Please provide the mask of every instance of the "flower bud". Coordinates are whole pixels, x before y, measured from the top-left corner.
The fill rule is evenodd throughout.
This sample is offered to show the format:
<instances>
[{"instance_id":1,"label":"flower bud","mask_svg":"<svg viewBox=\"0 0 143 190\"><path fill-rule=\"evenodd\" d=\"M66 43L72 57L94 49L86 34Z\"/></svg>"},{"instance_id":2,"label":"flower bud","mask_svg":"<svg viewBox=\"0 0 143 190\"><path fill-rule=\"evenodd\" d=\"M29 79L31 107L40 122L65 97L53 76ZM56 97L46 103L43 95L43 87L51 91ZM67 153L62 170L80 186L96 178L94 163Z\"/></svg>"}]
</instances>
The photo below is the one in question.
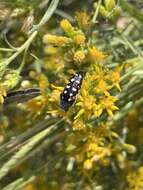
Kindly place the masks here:
<instances>
[{"instance_id":1,"label":"flower bud","mask_svg":"<svg viewBox=\"0 0 143 190\"><path fill-rule=\"evenodd\" d=\"M128 144L124 144L124 148L128 153L133 154L136 152L136 147L132 145Z\"/></svg>"}]
</instances>

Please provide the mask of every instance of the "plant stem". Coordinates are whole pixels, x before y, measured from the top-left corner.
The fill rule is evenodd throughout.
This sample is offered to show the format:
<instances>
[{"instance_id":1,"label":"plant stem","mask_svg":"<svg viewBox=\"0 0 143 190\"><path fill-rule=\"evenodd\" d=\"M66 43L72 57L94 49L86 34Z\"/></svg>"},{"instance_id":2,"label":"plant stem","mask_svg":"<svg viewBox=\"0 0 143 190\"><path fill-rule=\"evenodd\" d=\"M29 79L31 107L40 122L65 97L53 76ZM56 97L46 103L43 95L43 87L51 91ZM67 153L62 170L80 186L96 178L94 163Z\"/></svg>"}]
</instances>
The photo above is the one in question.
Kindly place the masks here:
<instances>
[{"instance_id":1,"label":"plant stem","mask_svg":"<svg viewBox=\"0 0 143 190\"><path fill-rule=\"evenodd\" d=\"M31 33L35 31L37 31L50 19L57 7L59 2L59 0L52 0L52 1L46 12L42 18L39 24L33 26L33 27L30 32Z\"/></svg>"},{"instance_id":2,"label":"plant stem","mask_svg":"<svg viewBox=\"0 0 143 190\"><path fill-rule=\"evenodd\" d=\"M16 50L8 48L0 48L0 51L11 52L17 51Z\"/></svg>"},{"instance_id":3,"label":"plant stem","mask_svg":"<svg viewBox=\"0 0 143 190\"><path fill-rule=\"evenodd\" d=\"M21 47L17 48L16 47L16 52L10 57L6 60L5 65L6 67L21 53L26 49L28 50L28 48L34 39L37 35L38 34L38 30L50 19L57 7L59 2L59 0L52 0L52 1L46 12L42 18L39 24L34 26L33 27L31 31L30 32L31 35L30 36L28 39Z\"/></svg>"},{"instance_id":4,"label":"plant stem","mask_svg":"<svg viewBox=\"0 0 143 190\"><path fill-rule=\"evenodd\" d=\"M96 23L96 21L98 14L99 10L102 0L99 0L97 4L97 5L94 15L92 19L92 23Z\"/></svg>"},{"instance_id":5,"label":"plant stem","mask_svg":"<svg viewBox=\"0 0 143 190\"><path fill-rule=\"evenodd\" d=\"M18 162L24 158L24 156L28 154L34 147L35 146L49 134L51 134L51 132L55 131L58 127L57 123L59 124L59 123L64 120L60 119L62 120L59 121L54 125L53 125L37 134L30 139L29 142L24 145L21 148L15 155L0 168L0 179L1 179L5 176L6 176L9 171L14 167L16 166ZM50 138L49 141L50 143Z\"/></svg>"},{"instance_id":6,"label":"plant stem","mask_svg":"<svg viewBox=\"0 0 143 190\"><path fill-rule=\"evenodd\" d=\"M126 11L132 16L138 20L142 22L143 22L143 12L140 10L136 8L134 8L136 7L132 5L126 0L120 0L120 4L123 10Z\"/></svg>"},{"instance_id":7,"label":"plant stem","mask_svg":"<svg viewBox=\"0 0 143 190\"><path fill-rule=\"evenodd\" d=\"M114 115L113 120L115 121L119 121L120 120L127 115L130 110L139 106L143 103L143 98L140 98L140 99L135 102L135 103L131 101L124 106L119 112L116 112L118 113Z\"/></svg>"},{"instance_id":8,"label":"plant stem","mask_svg":"<svg viewBox=\"0 0 143 190\"><path fill-rule=\"evenodd\" d=\"M36 31L32 33L29 38L21 47L17 48L17 52L13 54L10 58L8 58L6 62L7 64L7 65L11 63L16 57L28 47L29 47L31 43L38 33L37 31Z\"/></svg>"},{"instance_id":9,"label":"plant stem","mask_svg":"<svg viewBox=\"0 0 143 190\"><path fill-rule=\"evenodd\" d=\"M137 65L137 66L130 70L125 74L122 76L121 81L125 80L126 79L132 74L136 71L140 69L143 69L143 66L142 61L141 63Z\"/></svg>"},{"instance_id":10,"label":"plant stem","mask_svg":"<svg viewBox=\"0 0 143 190\"><path fill-rule=\"evenodd\" d=\"M22 179L24 178L20 178L9 184L2 189L3 190L18 190L25 186L26 185L34 180L35 178L36 177L32 176L27 180Z\"/></svg>"}]
</instances>

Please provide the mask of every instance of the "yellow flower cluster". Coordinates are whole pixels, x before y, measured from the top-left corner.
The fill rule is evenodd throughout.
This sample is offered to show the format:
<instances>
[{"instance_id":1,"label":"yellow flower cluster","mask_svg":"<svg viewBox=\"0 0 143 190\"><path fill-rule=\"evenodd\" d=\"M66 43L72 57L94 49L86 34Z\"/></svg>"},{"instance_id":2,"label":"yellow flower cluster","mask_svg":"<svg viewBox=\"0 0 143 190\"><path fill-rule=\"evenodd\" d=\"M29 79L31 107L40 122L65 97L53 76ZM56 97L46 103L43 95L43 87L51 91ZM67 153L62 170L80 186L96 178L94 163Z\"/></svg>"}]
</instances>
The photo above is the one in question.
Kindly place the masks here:
<instances>
[{"instance_id":1,"label":"yellow flower cluster","mask_svg":"<svg viewBox=\"0 0 143 190\"><path fill-rule=\"evenodd\" d=\"M136 170L136 172L134 169L132 173L131 171L127 177L127 180L129 185L129 189L132 190L142 190L143 188L143 168L141 165L141 167Z\"/></svg>"},{"instance_id":2,"label":"yellow flower cluster","mask_svg":"<svg viewBox=\"0 0 143 190\"><path fill-rule=\"evenodd\" d=\"M59 37L54 35L53 35L48 34L44 36L43 41L43 42L47 44L48 43L53 45L62 47L67 45L70 41L70 39L66 37L62 36Z\"/></svg>"},{"instance_id":3,"label":"yellow flower cluster","mask_svg":"<svg viewBox=\"0 0 143 190\"><path fill-rule=\"evenodd\" d=\"M97 61L101 61L105 59L107 56L106 54L99 50L94 46L94 47L89 48L89 53L92 60L96 59Z\"/></svg>"},{"instance_id":4,"label":"yellow flower cluster","mask_svg":"<svg viewBox=\"0 0 143 190\"><path fill-rule=\"evenodd\" d=\"M87 14L87 12L76 12L76 19L78 23L78 26L79 24L80 28L82 28L82 30L86 32L88 29L89 27L90 29L91 21L90 14Z\"/></svg>"},{"instance_id":5,"label":"yellow flower cluster","mask_svg":"<svg viewBox=\"0 0 143 190\"><path fill-rule=\"evenodd\" d=\"M86 125L84 124L82 120L75 120L73 123L73 127L72 125L73 129L74 130L85 130L86 129Z\"/></svg>"},{"instance_id":6,"label":"yellow flower cluster","mask_svg":"<svg viewBox=\"0 0 143 190\"><path fill-rule=\"evenodd\" d=\"M30 100L31 101L29 101L24 105L26 110L29 111L29 116L32 117L36 118L37 117L42 113L46 112L47 110L47 106L49 102L49 99L47 91L49 87L49 82L47 78L44 74L35 72L36 71L32 71L29 73L29 77L39 83L39 85L37 86L39 86L42 93L42 95Z\"/></svg>"},{"instance_id":7,"label":"yellow flower cluster","mask_svg":"<svg viewBox=\"0 0 143 190\"><path fill-rule=\"evenodd\" d=\"M85 58L85 55L83 51L79 50L75 52L74 57L74 61L78 63L78 62L82 62Z\"/></svg>"},{"instance_id":8,"label":"yellow flower cluster","mask_svg":"<svg viewBox=\"0 0 143 190\"><path fill-rule=\"evenodd\" d=\"M107 19L112 20L110 21L115 22L119 17L121 13L121 10L120 5L119 7L115 0L105 0L102 2L104 3L99 6L99 11L102 16ZM95 7L97 7L97 3L95 3Z\"/></svg>"},{"instance_id":9,"label":"yellow flower cluster","mask_svg":"<svg viewBox=\"0 0 143 190\"><path fill-rule=\"evenodd\" d=\"M85 170L92 170L93 172L93 168L95 168L100 165L104 167L108 166L112 163L112 158L115 157L118 161L118 162L121 167L125 166L125 158L122 153L126 153L133 154L137 151L136 150L135 146L131 145L132 144L121 143L119 135L115 132L115 127L113 124L112 126L110 122L101 123L95 128L89 123L85 124L82 120L75 120L73 125L73 129L75 129L75 131L67 137L67 151L70 155L70 156L74 157L77 163Z\"/></svg>"},{"instance_id":10,"label":"yellow flower cluster","mask_svg":"<svg viewBox=\"0 0 143 190\"><path fill-rule=\"evenodd\" d=\"M109 71L103 67L99 65L97 66L96 66L94 71L90 73L87 73L81 90L78 103L76 104L80 109L78 113L75 118L76 119L82 116L83 116L84 119L85 117L88 119L92 117L98 117L106 110L109 115L109 116L113 116L113 111L118 110L118 108L115 104L115 102L119 99L114 96L111 95L111 92L115 85L119 90L120 88L120 84L119 86L120 78L120 73L115 70L116 71Z\"/></svg>"},{"instance_id":11,"label":"yellow flower cluster","mask_svg":"<svg viewBox=\"0 0 143 190\"><path fill-rule=\"evenodd\" d=\"M74 33L74 28L68 20L65 19L61 21L60 25L61 27L64 31L64 32L69 33L70 36L70 33Z\"/></svg>"},{"instance_id":12,"label":"yellow flower cluster","mask_svg":"<svg viewBox=\"0 0 143 190\"><path fill-rule=\"evenodd\" d=\"M89 40L86 34L85 26L90 26L89 18L85 12L77 13L76 19L79 25L78 27L74 27L69 21L65 19L61 21L60 25L64 32L66 36L59 36L48 34L44 36L43 40L48 46L47 51L52 48L51 53L48 53L48 62L45 62L47 68L54 67L54 72L61 71L64 73L75 73L75 70L79 71L83 70L86 74L80 91L80 94L75 107L76 107L77 113L74 117L73 128L80 130L85 128L85 125L80 123L94 117L99 117L107 112L109 116L113 116L113 112L119 108L115 104L117 101L115 86L119 90L121 90L120 85L120 75L122 68L120 67L116 68L113 70L109 70L106 65L108 55L100 50L93 44L92 40ZM60 113L59 108L58 109L59 103L58 98L60 98L61 91L57 92L56 90L57 95L55 95L56 99L53 96L54 91L53 91L49 100L52 100L54 112ZM59 81L56 87L58 84L61 85ZM54 65L54 59L56 63ZM55 107L56 103L58 105Z\"/></svg>"},{"instance_id":13,"label":"yellow flower cluster","mask_svg":"<svg viewBox=\"0 0 143 190\"><path fill-rule=\"evenodd\" d=\"M46 50L44 51L48 53L49 45L51 49L51 45L52 45L59 48L58 50L61 54L65 62L64 63L66 67L69 66L68 62L72 63L78 67L86 67L86 69L91 65L89 64L94 64L95 62L99 62L106 59L107 58L107 54L102 52L102 51L97 48L92 44L89 44L83 29L86 25L90 25L89 20L89 19L86 13L82 12L81 13L77 13L77 20L81 28L77 28L72 26L72 25L69 21L65 19L61 21L60 25L64 32L65 32L65 36L59 36L48 34L46 34L43 38L43 42L48 45L48 48L46 45ZM85 19L85 22L82 17L82 16L82 14ZM58 53L57 57L60 56ZM89 58L87 59L85 61L85 58Z\"/></svg>"},{"instance_id":14,"label":"yellow flower cluster","mask_svg":"<svg viewBox=\"0 0 143 190\"><path fill-rule=\"evenodd\" d=\"M102 124L94 131L93 129L83 127L84 125L81 121L79 122L76 121L75 124L79 126L79 130L84 128L84 131L77 131L68 137L67 142L67 147L72 147L71 144L74 147L76 147L76 154L74 154L74 156L77 162L82 165L85 170L89 170L96 166L96 163L100 163L101 165L106 166L110 164L109 157L114 154L114 149L109 141L110 141L113 141L114 137L119 135L115 134L117 133L113 133L108 125ZM109 140L108 142L106 139L108 138ZM82 144L82 146L78 146L81 144ZM78 134L78 139L77 137Z\"/></svg>"},{"instance_id":15,"label":"yellow flower cluster","mask_svg":"<svg viewBox=\"0 0 143 190\"><path fill-rule=\"evenodd\" d=\"M84 50L88 49L86 48L87 44L86 43L86 39L85 35L82 31L82 30L72 26L72 24L67 20L65 19L61 21L60 25L63 30L65 34L65 36L59 36L48 34L46 34L43 38L43 42L47 45L45 49L45 52L49 53L49 46L54 46L54 48L58 48L58 52L54 51L54 52L58 53L52 57L54 60L54 57L62 57L65 66L69 66L68 62L73 62L74 64L78 63L83 64L81 63L85 60L86 54ZM53 54L51 53L50 53L51 55Z\"/></svg>"},{"instance_id":16,"label":"yellow flower cluster","mask_svg":"<svg viewBox=\"0 0 143 190\"><path fill-rule=\"evenodd\" d=\"M85 37L83 34L77 34L74 38L76 44L79 45L84 45L85 43L86 38Z\"/></svg>"}]
</instances>

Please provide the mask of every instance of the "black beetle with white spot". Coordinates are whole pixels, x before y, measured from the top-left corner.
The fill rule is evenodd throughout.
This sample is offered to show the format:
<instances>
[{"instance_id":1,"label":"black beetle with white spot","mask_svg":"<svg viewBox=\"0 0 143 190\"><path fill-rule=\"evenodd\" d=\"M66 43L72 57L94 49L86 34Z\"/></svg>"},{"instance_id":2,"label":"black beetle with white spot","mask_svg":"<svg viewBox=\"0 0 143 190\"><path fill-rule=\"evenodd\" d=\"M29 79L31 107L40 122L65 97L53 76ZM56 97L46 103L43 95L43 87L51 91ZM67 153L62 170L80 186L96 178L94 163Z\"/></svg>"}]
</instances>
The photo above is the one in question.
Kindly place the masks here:
<instances>
[{"instance_id":1,"label":"black beetle with white spot","mask_svg":"<svg viewBox=\"0 0 143 190\"><path fill-rule=\"evenodd\" d=\"M69 81L69 82L66 86L63 91L60 95L60 106L64 111L68 111L69 108L73 105L76 100L76 97L82 84L83 76L81 73L76 73Z\"/></svg>"}]
</instances>

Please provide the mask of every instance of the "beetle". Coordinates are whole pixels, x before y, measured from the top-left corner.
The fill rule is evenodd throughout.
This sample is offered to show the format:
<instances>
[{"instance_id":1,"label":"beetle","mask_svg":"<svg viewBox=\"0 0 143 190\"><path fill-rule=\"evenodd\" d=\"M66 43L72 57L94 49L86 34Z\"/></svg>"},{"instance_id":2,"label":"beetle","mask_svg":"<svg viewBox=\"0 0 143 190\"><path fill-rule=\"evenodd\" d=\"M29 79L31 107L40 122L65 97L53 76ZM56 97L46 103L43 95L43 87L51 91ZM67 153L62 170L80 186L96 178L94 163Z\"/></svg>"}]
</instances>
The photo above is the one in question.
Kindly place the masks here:
<instances>
[{"instance_id":1,"label":"beetle","mask_svg":"<svg viewBox=\"0 0 143 190\"><path fill-rule=\"evenodd\" d=\"M69 82L65 87L61 94L60 95L60 107L66 112L68 111L71 106L75 103L77 95L81 87L83 79L83 74L81 73L77 73L72 77L70 78Z\"/></svg>"}]
</instances>

